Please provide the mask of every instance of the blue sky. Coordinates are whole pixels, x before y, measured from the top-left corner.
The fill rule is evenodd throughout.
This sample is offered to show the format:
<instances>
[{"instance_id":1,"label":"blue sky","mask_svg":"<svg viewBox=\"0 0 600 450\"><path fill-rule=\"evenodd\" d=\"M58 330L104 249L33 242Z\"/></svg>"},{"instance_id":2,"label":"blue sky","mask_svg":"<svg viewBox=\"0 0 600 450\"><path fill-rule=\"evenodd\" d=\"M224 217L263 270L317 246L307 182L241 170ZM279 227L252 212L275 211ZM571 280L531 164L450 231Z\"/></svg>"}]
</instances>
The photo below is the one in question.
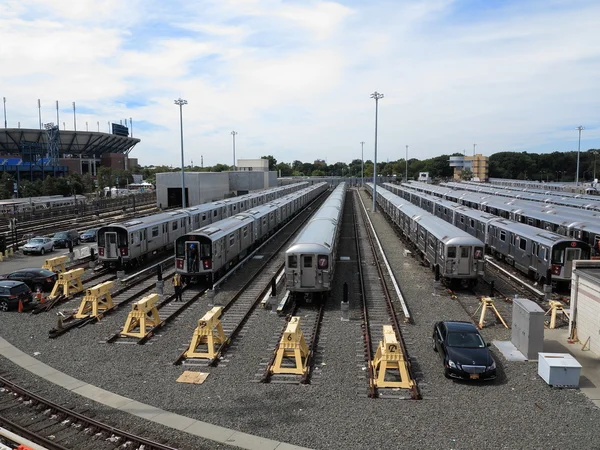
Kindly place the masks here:
<instances>
[{"instance_id":1,"label":"blue sky","mask_svg":"<svg viewBox=\"0 0 600 450\"><path fill-rule=\"evenodd\" d=\"M426 158L466 150L469 155L477 142L477 151L488 155L501 151L553 152L577 149L577 126L583 124L582 149L600 148L600 26L600 2L593 0L534 0L504 1L478 0L426 0L314 1L306 0L120 1L6 0L0 3L0 94L7 98L8 127L38 127L37 99L41 98L43 122L56 121L55 102L60 101L60 122L73 129L72 101L77 103L77 129L108 129L108 123L132 117L134 136L142 139L131 154L143 164L180 164L179 109L173 101L181 96L189 102L183 109L186 164L203 156L205 165L232 162L232 130L236 130L236 157L253 159L270 153L280 161L327 159L330 163L360 158L360 141L365 141L365 160L373 156L375 102L369 96L375 89L386 96L379 103L378 160L403 158L407 143L410 157Z\"/></svg>"}]
</instances>

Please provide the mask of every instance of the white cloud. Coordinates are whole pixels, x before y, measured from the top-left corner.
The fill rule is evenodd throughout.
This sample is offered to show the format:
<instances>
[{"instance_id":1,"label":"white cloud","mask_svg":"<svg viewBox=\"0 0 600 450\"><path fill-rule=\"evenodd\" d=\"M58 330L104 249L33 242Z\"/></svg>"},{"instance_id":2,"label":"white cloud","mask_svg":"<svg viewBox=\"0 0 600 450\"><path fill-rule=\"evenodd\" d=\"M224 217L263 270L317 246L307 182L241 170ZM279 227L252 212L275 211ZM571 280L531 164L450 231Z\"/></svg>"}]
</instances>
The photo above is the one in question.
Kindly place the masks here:
<instances>
[{"instance_id":1,"label":"white cloud","mask_svg":"<svg viewBox=\"0 0 600 450\"><path fill-rule=\"evenodd\" d=\"M37 127L37 97L42 99L44 117L52 117L55 98L67 111L72 101L94 113L78 114L78 123L98 123L106 130L106 121L133 116L135 135L143 140L132 153L145 165L179 161L179 115L173 100L181 96L190 102L184 108L186 160L204 158L205 164L231 163L231 129L239 132L236 143L238 157L256 157L271 153L280 161L327 159L331 162L359 157L361 140L372 153L374 102L368 97L375 89L386 94L380 103L379 150L381 159L403 157L405 143L420 159L471 148L474 141L484 154L511 149L569 149L577 138L572 126L586 124L585 143L598 148L600 135L597 116L598 80L600 69L600 32L596 24L600 5L595 1L547 2L532 0L515 3L481 4L481 9L460 10L462 3L448 0L398 2L387 0L360 2L253 0L218 0L202 2L103 2L30 1L1 3L0 8L0 83L7 98L9 126ZM161 125L154 130L136 129L136 121ZM61 121L73 122L66 111L61 111Z\"/></svg>"}]
</instances>

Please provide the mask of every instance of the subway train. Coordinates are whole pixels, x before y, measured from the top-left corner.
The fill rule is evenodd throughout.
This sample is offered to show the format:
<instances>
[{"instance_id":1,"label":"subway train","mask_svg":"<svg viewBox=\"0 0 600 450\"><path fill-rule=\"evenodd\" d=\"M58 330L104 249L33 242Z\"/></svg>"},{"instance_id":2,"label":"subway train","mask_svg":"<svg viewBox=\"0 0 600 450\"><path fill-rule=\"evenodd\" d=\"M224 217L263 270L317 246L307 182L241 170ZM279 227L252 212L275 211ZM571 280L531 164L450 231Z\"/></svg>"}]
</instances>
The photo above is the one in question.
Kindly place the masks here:
<instances>
[{"instance_id":1,"label":"subway train","mask_svg":"<svg viewBox=\"0 0 600 450\"><path fill-rule=\"evenodd\" d=\"M285 252L285 264L286 286L293 296L301 295L308 301L323 299L331 290L334 278L338 244L347 186L345 182L338 185L327 199L295 238Z\"/></svg>"},{"instance_id":2,"label":"subway train","mask_svg":"<svg viewBox=\"0 0 600 450\"><path fill-rule=\"evenodd\" d=\"M191 231L263 204L307 186L309 184L305 182L275 188L228 199L172 211L160 213L120 223L114 223L100 227L97 234L98 238L98 254L99 260L103 265L117 268L136 264L155 253L169 249L173 247L176 239Z\"/></svg>"},{"instance_id":3,"label":"subway train","mask_svg":"<svg viewBox=\"0 0 600 450\"><path fill-rule=\"evenodd\" d=\"M439 273L443 281L454 286L470 286L476 283L479 275L483 275L484 265L484 244L481 240L458 228L447 223L442 219L415 205L381 186L377 190L377 202L395 225L400 229L402 233L416 248L425 262ZM372 183L366 183L366 189L372 196L373 188Z\"/></svg>"},{"instance_id":4,"label":"subway train","mask_svg":"<svg viewBox=\"0 0 600 450\"><path fill-rule=\"evenodd\" d=\"M595 258L600 258L600 213L593 211L548 204L543 204L526 200L512 199L490 195L482 195L478 193L456 190L450 191L446 188L419 183L403 184L401 185L413 190L446 199L471 208L480 210L500 217L572 238L583 241L591 246L591 255Z\"/></svg>"},{"instance_id":5,"label":"subway train","mask_svg":"<svg viewBox=\"0 0 600 450\"><path fill-rule=\"evenodd\" d=\"M41 211L42 210L50 210L56 208L60 208L82 203L86 201L86 197L81 195L71 196L66 197L61 195L52 195L54 196L32 197L4 200L0 200L0 214L5 215L9 215L17 213Z\"/></svg>"},{"instance_id":6,"label":"subway train","mask_svg":"<svg viewBox=\"0 0 600 450\"><path fill-rule=\"evenodd\" d=\"M192 281L205 282L212 285L219 279L231 268L322 193L326 191L328 187L327 183L316 183L257 207L248 210L185 234L176 240L175 251L176 271L182 275L186 282Z\"/></svg>"},{"instance_id":7,"label":"subway train","mask_svg":"<svg viewBox=\"0 0 600 450\"><path fill-rule=\"evenodd\" d=\"M547 281L548 273L555 282L570 282L572 269L572 261L580 259L590 259L590 246L585 242L546 230L542 230L526 224L512 221L480 210L474 209L439 198L411 190L401 186L384 184L384 187L451 224L482 240L486 245L486 251L500 259L503 259L523 273L543 283Z\"/></svg>"}]
</instances>

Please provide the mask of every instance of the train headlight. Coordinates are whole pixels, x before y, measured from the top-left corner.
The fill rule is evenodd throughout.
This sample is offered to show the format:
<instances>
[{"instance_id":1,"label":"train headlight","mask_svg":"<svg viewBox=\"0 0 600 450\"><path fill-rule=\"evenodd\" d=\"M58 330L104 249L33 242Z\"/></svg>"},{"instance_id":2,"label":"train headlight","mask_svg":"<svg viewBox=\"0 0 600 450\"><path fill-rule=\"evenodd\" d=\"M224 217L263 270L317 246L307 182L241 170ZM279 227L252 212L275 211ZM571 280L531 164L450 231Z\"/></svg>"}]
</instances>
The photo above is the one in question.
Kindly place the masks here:
<instances>
[{"instance_id":1,"label":"train headlight","mask_svg":"<svg viewBox=\"0 0 600 450\"><path fill-rule=\"evenodd\" d=\"M561 271L561 267L560 265L552 264L551 268L553 276L554 275L560 275Z\"/></svg>"},{"instance_id":2,"label":"train headlight","mask_svg":"<svg viewBox=\"0 0 600 450\"><path fill-rule=\"evenodd\" d=\"M100 256L104 256L104 248L100 247L102 248L98 248L99 257Z\"/></svg>"}]
</instances>

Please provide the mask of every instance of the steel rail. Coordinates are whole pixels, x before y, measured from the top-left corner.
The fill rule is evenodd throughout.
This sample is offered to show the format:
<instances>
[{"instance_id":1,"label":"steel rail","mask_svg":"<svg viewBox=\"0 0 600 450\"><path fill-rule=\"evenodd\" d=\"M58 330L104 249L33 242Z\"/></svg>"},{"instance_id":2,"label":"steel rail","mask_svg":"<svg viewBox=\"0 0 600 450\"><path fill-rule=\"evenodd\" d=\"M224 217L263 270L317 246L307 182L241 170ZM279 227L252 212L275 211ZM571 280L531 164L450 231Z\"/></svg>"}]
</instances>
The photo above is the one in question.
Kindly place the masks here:
<instances>
[{"instance_id":1,"label":"steel rail","mask_svg":"<svg viewBox=\"0 0 600 450\"><path fill-rule=\"evenodd\" d=\"M35 403L41 404L50 409L73 419L76 421L123 438L130 441L143 445L146 450L176 450L175 448L161 444L106 424L97 420L93 419L75 411L64 407L40 396L26 389L21 387L4 377L0 376L0 383L3 387L24 397L30 399Z\"/></svg>"}]
</instances>

